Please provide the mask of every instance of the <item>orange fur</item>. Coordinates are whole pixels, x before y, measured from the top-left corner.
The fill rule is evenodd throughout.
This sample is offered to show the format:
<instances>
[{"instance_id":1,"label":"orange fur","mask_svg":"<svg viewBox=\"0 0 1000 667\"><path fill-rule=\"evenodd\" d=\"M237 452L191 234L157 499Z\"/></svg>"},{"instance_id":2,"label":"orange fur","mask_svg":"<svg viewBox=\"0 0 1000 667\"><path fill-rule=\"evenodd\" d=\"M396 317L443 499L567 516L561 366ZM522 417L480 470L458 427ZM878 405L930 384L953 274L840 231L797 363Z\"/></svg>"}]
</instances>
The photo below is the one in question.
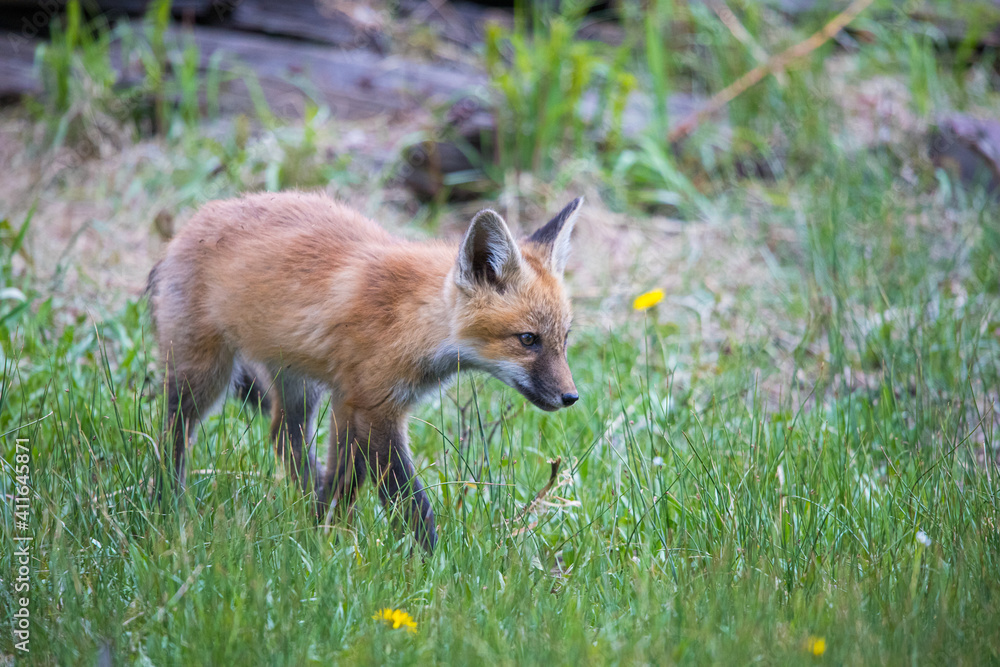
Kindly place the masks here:
<instances>
[{"instance_id":1,"label":"orange fur","mask_svg":"<svg viewBox=\"0 0 1000 667\"><path fill-rule=\"evenodd\" d=\"M576 200L533 237L518 245L495 212L480 212L462 244L406 241L393 236L357 212L322 195L298 193L252 195L205 205L171 242L162 261L151 271L149 290L166 376L168 399L167 430L173 442L176 480L183 484L185 447L196 421L222 396L237 368L253 365L273 402L272 432L277 452L306 490L316 489L321 513L328 504L350 506L357 487L369 473L379 484L384 503L403 501L403 511L421 543L430 550L436 541L431 507L411 465L404 422L414 403L460 367L484 370L512 385L542 409L556 409L576 401L576 391L564 354L571 315L561 278L569 236L581 200ZM333 435L325 475L315 463L314 414L323 390L333 392ZM538 343L526 347L520 334L534 333Z\"/></svg>"}]
</instances>

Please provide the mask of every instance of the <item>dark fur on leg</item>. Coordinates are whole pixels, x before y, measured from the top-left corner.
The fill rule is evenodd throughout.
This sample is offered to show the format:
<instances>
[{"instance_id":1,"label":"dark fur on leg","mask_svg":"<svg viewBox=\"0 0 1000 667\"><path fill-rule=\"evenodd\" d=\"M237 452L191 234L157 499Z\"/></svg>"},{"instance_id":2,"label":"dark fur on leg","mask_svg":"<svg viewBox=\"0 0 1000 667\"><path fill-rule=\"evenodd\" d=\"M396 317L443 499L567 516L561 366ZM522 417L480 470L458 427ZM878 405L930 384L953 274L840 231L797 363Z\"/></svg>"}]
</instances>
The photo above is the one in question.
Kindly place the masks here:
<instances>
[{"instance_id":1,"label":"dark fur on leg","mask_svg":"<svg viewBox=\"0 0 1000 667\"><path fill-rule=\"evenodd\" d=\"M313 493L321 482L317 474L315 431L315 421L320 399L319 387L310 381L290 374L278 372L276 376L273 398L271 437L274 444L277 459L281 461L292 480L298 482L305 493Z\"/></svg>"},{"instance_id":2,"label":"dark fur on leg","mask_svg":"<svg viewBox=\"0 0 1000 667\"><path fill-rule=\"evenodd\" d=\"M343 520L348 519L358 490L367 478L367 466L354 441L354 435L348 411L342 406L334 406L331 418L331 437L327 468L320 489L317 509L319 521L325 520L332 509L337 518Z\"/></svg>"},{"instance_id":3,"label":"dark fur on leg","mask_svg":"<svg viewBox=\"0 0 1000 667\"><path fill-rule=\"evenodd\" d=\"M356 427L356 440L359 451L364 455L372 480L378 485L380 498L387 511L398 510L419 544L430 554L437 543L435 519L429 500L422 484L416 476L410 457L404 418L389 421L381 420L374 413L364 414L356 413L353 422Z\"/></svg>"},{"instance_id":4,"label":"dark fur on leg","mask_svg":"<svg viewBox=\"0 0 1000 667\"><path fill-rule=\"evenodd\" d=\"M239 363L233 376L233 389L238 401L242 404L246 404L261 412L269 412L271 408L271 398L268 390L270 383L267 374L260 369L251 364L245 363Z\"/></svg>"},{"instance_id":5,"label":"dark fur on leg","mask_svg":"<svg viewBox=\"0 0 1000 667\"><path fill-rule=\"evenodd\" d=\"M380 499L387 509L391 509L394 505L400 508L405 522L412 530L417 541L428 553L432 553L437 543L435 517L423 485L416 475L408 456L398 448L391 447L389 465L380 472L377 466L372 468L372 474L380 475L379 492Z\"/></svg>"}]
</instances>

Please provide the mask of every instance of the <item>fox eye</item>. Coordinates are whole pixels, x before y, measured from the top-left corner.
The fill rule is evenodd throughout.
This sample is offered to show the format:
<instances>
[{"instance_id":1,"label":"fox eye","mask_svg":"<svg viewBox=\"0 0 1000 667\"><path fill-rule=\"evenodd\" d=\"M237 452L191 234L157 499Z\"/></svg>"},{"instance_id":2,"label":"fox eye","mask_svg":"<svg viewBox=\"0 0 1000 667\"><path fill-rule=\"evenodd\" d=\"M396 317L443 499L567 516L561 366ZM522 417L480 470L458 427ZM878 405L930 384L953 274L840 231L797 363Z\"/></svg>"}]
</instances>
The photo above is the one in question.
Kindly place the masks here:
<instances>
[{"instance_id":1,"label":"fox eye","mask_svg":"<svg viewBox=\"0 0 1000 667\"><path fill-rule=\"evenodd\" d=\"M538 339L538 335L531 333L521 333L518 337L522 345L526 347L530 347L537 343Z\"/></svg>"}]
</instances>

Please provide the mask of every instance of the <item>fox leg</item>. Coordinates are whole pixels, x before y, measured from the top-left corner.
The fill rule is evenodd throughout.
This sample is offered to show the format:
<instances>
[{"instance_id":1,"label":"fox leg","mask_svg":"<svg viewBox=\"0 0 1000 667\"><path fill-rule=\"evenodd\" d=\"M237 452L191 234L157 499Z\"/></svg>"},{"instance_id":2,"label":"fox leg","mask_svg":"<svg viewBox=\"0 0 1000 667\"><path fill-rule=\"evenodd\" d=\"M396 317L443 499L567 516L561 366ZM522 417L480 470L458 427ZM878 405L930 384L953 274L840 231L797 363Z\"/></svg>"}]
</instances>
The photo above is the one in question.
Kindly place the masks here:
<instances>
[{"instance_id":1,"label":"fox leg","mask_svg":"<svg viewBox=\"0 0 1000 667\"><path fill-rule=\"evenodd\" d=\"M358 411L353 420L356 430L355 437L360 451L364 456L373 480L378 484L380 499L388 511L398 508L417 540L427 552L432 552L437 542L434 514L422 483L416 476L410 456L404 418L392 421Z\"/></svg>"},{"instance_id":2,"label":"fox leg","mask_svg":"<svg viewBox=\"0 0 1000 667\"><path fill-rule=\"evenodd\" d=\"M267 368L239 358L235 363L235 369L233 375L233 388L235 397L240 404L248 407L253 411L272 412L271 386L275 375Z\"/></svg>"},{"instance_id":3,"label":"fox leg","mask_svg":"<svg viewBox=\"0 0 1000 667\"><path fill-rule=\"evenodd\" d=\"M353 411L349 410L344 404L335 400L331 410L330 440L326 472L319 495L318 515L321 520L325 517L328 507L333 506L343 517L348 515L355 499L357 492L367 475L367 468L354 440L354 428L352 424Z\"/></svg>"},{"instance_id":4,"label":"fox leg","mask_svg":"<svg viewBox=\"0 0 1000 667\"><path fill-rule=\"evenodd\" d=\"M306 493L313 491L320 482L316 466L316 419L321 393L318 386L313 382L285 371L278 371L272 391L272 413L271 436L275 446L276 456L282 463L293 481L298 481Z\"/></svg>"},{"instance_id":5,"label":"fox leg","mask_svg":"<svg viewBox=\"0 0 1000 667\"><path fill-rule=\"evenodd\" d=\"M165 345L160 348L169 350L166 368L167 415L164 441L170 443L172 447L174 482L178 487L183 487L186 479L185 457L187 445L201 416L213 406L222 394L230 381L233 363L233 353L224 346L221 340L200 340L198 345Z\"/></svg>"}]
</instances>

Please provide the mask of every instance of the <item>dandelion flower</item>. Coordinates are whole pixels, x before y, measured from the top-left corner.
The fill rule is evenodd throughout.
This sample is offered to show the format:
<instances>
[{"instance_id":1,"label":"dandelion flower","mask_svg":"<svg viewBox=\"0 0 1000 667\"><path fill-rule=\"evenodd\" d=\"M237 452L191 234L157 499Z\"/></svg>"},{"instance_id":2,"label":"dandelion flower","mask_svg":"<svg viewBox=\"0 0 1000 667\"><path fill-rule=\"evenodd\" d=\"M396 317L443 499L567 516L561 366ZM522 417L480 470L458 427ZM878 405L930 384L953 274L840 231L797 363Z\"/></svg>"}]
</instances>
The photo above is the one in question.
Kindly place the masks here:
<instances>
[{"instance_id":1,"label":"dandelion flower","mask_svg":"<svg viewBox=\"0 0 1000 667\"><path fill-rule=\"evenodd\" d=\"M405 627L409 632L414 633L417 631L417 625L414 619L406 612L402 610L395 610L388 608L383 608L378 613L373 616L373 620L380 620L389 625L394 629Z\"/></svg>"},{"instance_id":2,"label":"dandelion flower","mask_svg":"<svg viewBox=\"0 0 1000 667\"><path fill-rule=\"evenodd\" d=\"M824 655L826 647L825 638L812 636L807 640L807 650L814 655L818 657Z\"/></svg>"},{"instance_id":3,"label":"dandelion flower","mask_svg":"<svg viewBox=\"0 0 1000 667\"><path fill-rule=\"evenodd\" d=\"M633 303L633 307L635 310L642 311L652 307L664 300L665 294L662 289L656 289L637 296Z\"/></svg>"}]
</instances>

